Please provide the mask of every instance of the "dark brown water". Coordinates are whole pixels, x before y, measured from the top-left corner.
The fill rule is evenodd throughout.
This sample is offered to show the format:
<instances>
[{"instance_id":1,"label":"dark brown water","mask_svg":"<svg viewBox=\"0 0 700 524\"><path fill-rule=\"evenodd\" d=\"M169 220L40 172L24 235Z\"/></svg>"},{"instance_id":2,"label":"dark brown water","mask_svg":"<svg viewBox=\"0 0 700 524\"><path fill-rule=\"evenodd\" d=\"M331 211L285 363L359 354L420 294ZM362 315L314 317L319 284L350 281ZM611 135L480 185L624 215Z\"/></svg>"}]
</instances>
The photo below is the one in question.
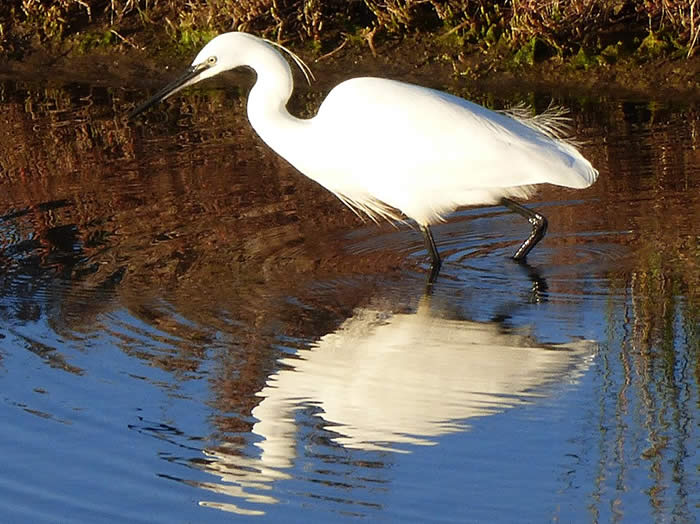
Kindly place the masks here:
<instances>
[{"instance_id":1,"label":"dark brown water","mask_svg":"<svg viewBox=\"0 0 700 524\"><path fill-rule=\"evenodd\" d=\"M599 182L582 192L544 186L531 204L549 217L550 233L522 266L507 259L529 230L523 220L498 207L462 210L434 230L446 264L430 296L424 293L428 259L419 233L403 226L363 224L334 197L296 172L261 143L247 124L243 100L232 90L193 91L173 98L135 123L126 123L124 113L145 94L80 84L50 87L5 81L0 87L0 406L5 429L0 434L0 511L7 522L219 522L233 517L286 522L355 520L487 522L554 521L694 522L700 514L700 421L698 315L700 272L700 114L697 105L617 99L556 99L570 106L584 152L601 171ZM309 115L317 97L298 98L296 108ZM547 107L551 93L524 93L539 106Z\"/></svg>"}]
</instances>

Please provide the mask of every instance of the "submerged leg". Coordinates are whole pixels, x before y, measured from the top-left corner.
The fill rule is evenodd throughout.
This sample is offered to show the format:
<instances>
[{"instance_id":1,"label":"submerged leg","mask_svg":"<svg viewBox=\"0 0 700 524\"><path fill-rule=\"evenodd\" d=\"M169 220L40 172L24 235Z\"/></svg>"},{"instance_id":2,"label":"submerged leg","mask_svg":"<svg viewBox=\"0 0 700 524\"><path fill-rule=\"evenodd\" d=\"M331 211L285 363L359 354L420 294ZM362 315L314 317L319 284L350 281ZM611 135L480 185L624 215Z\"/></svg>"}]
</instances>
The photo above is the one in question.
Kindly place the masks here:
<instances>
[{"instance_id":1,"label":"submerged leg","mask_svg":"<svg viewBox=\"0 0 700 524\"><path fill-rule=\"evenodd\" d=\"M544 216L521 205L505 197L501 199L501 204L510 210L528 219L532 227L532 231L529 237L523 243L513 256L513 259L519 261L524 260L528 254L540 240L544 237L547 230L547 220Z\"/></svg>"},{"instance_id":2,"label":"submerged leg","mask_svg":"<svg viewBox=\"0 0 700 524\"><path fill-rule=\"evenodd\" d=\"M431 273L429 282L433 282L439 272L442 262L434 241L432 233L428 225L419 225L421 231L424 237L426 247L431 256Z\"/></svg>"}]
</instances>

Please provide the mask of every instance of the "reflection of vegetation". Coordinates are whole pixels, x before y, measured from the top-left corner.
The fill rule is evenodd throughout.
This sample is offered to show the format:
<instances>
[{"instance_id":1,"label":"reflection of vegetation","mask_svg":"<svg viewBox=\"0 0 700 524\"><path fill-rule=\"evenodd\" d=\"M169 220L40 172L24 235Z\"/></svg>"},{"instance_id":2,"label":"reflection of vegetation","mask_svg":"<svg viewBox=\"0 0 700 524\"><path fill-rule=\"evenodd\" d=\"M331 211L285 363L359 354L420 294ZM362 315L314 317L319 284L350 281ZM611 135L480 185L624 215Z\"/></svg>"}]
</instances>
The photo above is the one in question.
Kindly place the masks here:
<instances>
[{"instance_id":1,"label":"reflection of vegetation","mask_svg":"<svg viewBox=\"0 0 700 524\"><path fill-rule=\"evenodd\" d=\"M54 330L68 337L77 332L103 329L104 316L121 309L152 331L139 334L133 325L114 330L125 351L181 378L197 373L206 360L216 360L216 373L212 375L214 422L224 440L234 441L252 425L249 415L260 399L256 395L275 366L275 346L281 332L294 343L330 332L364 299L370 284L324 302L304 303L307 284L322 275L370 274L408 265L389 249L349 256L332 243L334 230L354 223L355 218L323 190L297 174L260 143L249 128L241 101L218 92L170 99L163 111L149 114L145 124L126 124L121 117L125 104L122 92L88 88L32 90L4 85L0 91L0 169L0 299L0 314L14 324L47 316ZM614 101L577 113L576 126L593 141L583 146L602 176L586 195L585 206L552 206L552 222L559 230L578 234L551 236L554 247L576 242L577 253L603 246L594 263L607 264L605 242L626 243L629 257L594 275L609 277L606 290L610 298L608 351L603 351L601 425L617 424L613 429L601 427L599 490L592 496L607 500L604 483L628 482L625 469L643 461L650 472L649 500L660 507L680 474L686 448L691 447L695 412L688 404L697 397L700 374L698 327L700 275L696 225L700 222L700 192L698 188L699 115L692 109ZM552 292L585 293L586 278L549 282ZM569 251L554 248L553 260L565 268ZM645 436L630 435L631 428L643 429ZM49 363L69 368L58 356ZM646 439L648 449L630 449ZM568 192L561 199L578 198Z\"/></svg>"},{"instance_id":2,"label":"reflection of vegetation","mask_svg":"<svg viewBox=\"0 0 700 524\"><path fill-rule=\"evenodd\" d=\"M610 521L634 512L624 492L640 485L629 477L640 466L650 473L641 485L652 507L661 515L673 510L674 518L691 521L695 510L687 496L692 490L684 470L697 467L687 461L688 450L695 447L693 403L699 396L700 368L698 321L700 317L700 253L698 249L696 224L700 222L700 201L698 189L698 115L692 111L672 117L656 104L627 104L620 104L611 113L613 125L609 135L610 142L621 141L624 153L607 152L607 177L602 177L599 189L613 196L608 202L617 212L604 212L607 230L630 231L629 245L634 257L624 267L611 270L610 305L608 309L608 350L603 353L601 370L599 467L591 507L595 520ZM628 129L632 131L632 137L623 139ZM648 443L646 448L638 448L641 442ZM622 172L635 176L618 176Z\"/></svg>"},{"instance_id":3,"label":"reflection of vegetation","mask_svg":"<svg viewBox=\"0 0 700 524\"><path fill-rule=\"evenodd\" d=\"M77 301L62 299L64 304L79 303L90 289L100 289L118 274L130 288L139 287L139 300L160 296L165 288L183 308L184 317L200 318L203 313L190 300L206 289L210 297L220 293L220 304L232 301L231 289L220 289L219 282L239 278L238 291L260 279L276 279L276 286L297 284L288 276L323 272L369 272L405 265L400 254L376 253L349 259L333 254L332 248L299 250L298 243L355 220L350 213L337 212L343 207L319 187L295 173L257 140L247 124L241 101L228 98L221 93L174 98L164 113L153 113L148 122L129 126L119 116L125 104L119 92L86 89L30 91L6 86L0 93L0 186L6 208L0 211L13 225L13 238L2 237L6 255L8 246L28 246L40 265L74 280ZM643 325L650 329L647 338L657 344L665 334L678 332L669 300L682 300L686 317L698 312L699 275L697 246L691 232L700 221L697 186L698 114L649 105L611 103L605 113L581 113L577 127L605 129L596 133L610 136L610 145L588 146L587 153L603 173L585 210L575 205L552 210L557 228L577 232L587 220L599 231L633 231L633 235L616 237L616 241L628 241L636 259L632 267L625 265L614 279L616 294L631 289L645 303ZM251 301L252 325L265 308L271 304ZM71 240L61 243L56 227L70 224ZM552 242L578 241L572 235Z\"/></svg>"},{"instance_id":4,"label":"reflection of vegetation","mask_svg":"<svg viewBox=\"0 0 700 524\"><path fill-rule=\"evenodd\" d=\"M22 297L0 306L0 316L19 323L33 321L48 315L55 330L66 333L93 329L112 309L126 307L135 318L159 330L165 342L132 347L137 337L124 336L124 350L174 373L195 372L213 334L184 325L168 311L162 313L157 305L165 293L182 316L209 328L231 331L225 320L211 321L225 310L251 330L240 335L259 351L269 351L269 344L261 342L266 310L276 306L275 301L257 293L266 281L276 281L272 288L294 285L319 264L315 252L296 248L307 237L314 238L330 227L356 220L350 213L337 213L342 205L316 185L297 175L259 142L250 129L242 106L220 112L221 105L240 106L240 102L217 94L175 100L166 117L129 127L121 116L124 111L120 94L98 89L33 91L6 87L0 94L0 192L3 196L0 212L0 296ZM227 355L228 378L235 384L230 395L238 402L255 400L248 394L261 388L267 371L256 351ZM207 296L206 304L195 298Z\"/></svg>"},{"instance_id":5,"label":"reflection of vegetation","mask_svg":"<svg viewBox=\"0 0 700 524\"><path fill-rule=\"evenodd\" d=\"M628 47L650 55L660 52L679 51L689 56L697 45L700 28L697 0L666 0L662 2L635 0L586 0L541 2L537 0L521 0L490 2L482 0L365 0L361 2L306 0L219 0L213 3L202 0L170 0L155 2L147 0L113 0L107 3L100 0L6 0L0 8L0 51L23 47L22 43L35 38L55 43L72 34L81 48L117 41L130 43L137 32L165 33L180 46L198 46L214 33L232 29L258 31L280 39L297 39L318 41L337 40L339 31L372 38L377 30L392 33L408 34L416 30L453 35L461 45L470 41L487 47L499 44L514 50L539 42L555 53L568 54L583 49L599 52L621 40L628 41Z\"/></svg>"},{"instance_id":6,"label":"reflection of vegetation","mask_svg":"<svg viewBox=\"0 0 700 524\"><path fill-rule=\"evenodd\" d=\"M689 461L697 444L696 427L697 400L699 395L700 367L697 291L686 287L688 277L697 282L697 272L690 268L690 274L658 263L658 256L652 261L641 258L642 265L628 276L626 290L620 290L627 303L610 308L608 321L611 341L601 367L600 423L599 466L591 506L596 521L613 521L605 512L610 511L619 518L628 513L635 514L634 505L624 494L632 489L644 490L654 511L660 515L672 513L680 521L691 521L696 509L687 495L694 491L686 473L697 467L697 462ZM636 482L632 479L632 472L642 466L649 476ZM615 491L613 505L605 493Z\"/></svg>"}]
</instances>

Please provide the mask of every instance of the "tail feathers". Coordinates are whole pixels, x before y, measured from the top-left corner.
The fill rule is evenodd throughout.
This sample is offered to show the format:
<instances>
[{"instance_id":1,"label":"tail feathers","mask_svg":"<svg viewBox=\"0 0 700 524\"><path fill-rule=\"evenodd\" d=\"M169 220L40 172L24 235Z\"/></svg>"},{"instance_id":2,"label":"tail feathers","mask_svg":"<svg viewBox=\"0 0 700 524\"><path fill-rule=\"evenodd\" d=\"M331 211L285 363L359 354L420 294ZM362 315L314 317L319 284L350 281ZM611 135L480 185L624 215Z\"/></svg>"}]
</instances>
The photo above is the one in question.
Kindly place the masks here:
<instances>
[{"instance_id":1,"label":"tail feathers","mask_svg":"<svg viewBox=\"0 0 700 524\"><path fill-rule=\"evenodd\" d=\"M542 134L558 144L558 148L571 158L575 173L567 182L562 184L573 188L587 188L597 180L599 173L581 153L578 149L583 143L575 140L572 134L571 119L569 109L551 104L543 113L533 115L532 108L523 103L500 112L507 115L533 130Z\"/></svg>"},{"instance_id":2,"label":"tail feathers","mask_svg":"<svg viewBox=\"0 0 700 524\"><path fill-rule=\"evenodd\" d=\"M572 120L568 109L564 107L551 104L545 111L539 114L533 114L533 109L525 103L521 103L500 112L513 118L528 127L554 140L563 141L572 145L576 145L573 139L571 125Z\"/></svg>"}]
</instances>

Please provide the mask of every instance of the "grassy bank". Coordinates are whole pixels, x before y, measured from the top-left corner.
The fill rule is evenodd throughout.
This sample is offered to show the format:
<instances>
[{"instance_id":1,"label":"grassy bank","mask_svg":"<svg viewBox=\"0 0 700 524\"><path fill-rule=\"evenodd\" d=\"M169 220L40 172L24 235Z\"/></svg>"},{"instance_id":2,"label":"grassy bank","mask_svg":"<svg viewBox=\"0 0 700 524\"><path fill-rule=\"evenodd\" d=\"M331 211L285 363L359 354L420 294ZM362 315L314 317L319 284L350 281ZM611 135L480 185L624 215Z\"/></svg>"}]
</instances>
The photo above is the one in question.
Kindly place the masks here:
<instances>
[{"instance_id":1,"label":"grassy bank","mask_svg":"<svg viewBox=\"0 0 700 524\"><path fill-rule=\"evenodd\" d=\"M250 31L284 42L308 43L319 54L328 52L347 42L368 43L372 50L385 39L417 34L439 38L459 47L499 48L517 63L530 63L557 56L580 62L584 66L598 62L614 62L621 56L688 58L694 55L700 45L700 0L548 0L500 0L493 2L481 0L5 0L0 5L0 56L16 58L36 48L76 52L112 46L142 47L146 45L164 50L190 51L221 31L239 30Z\"/></svg>"}]
</instances>

